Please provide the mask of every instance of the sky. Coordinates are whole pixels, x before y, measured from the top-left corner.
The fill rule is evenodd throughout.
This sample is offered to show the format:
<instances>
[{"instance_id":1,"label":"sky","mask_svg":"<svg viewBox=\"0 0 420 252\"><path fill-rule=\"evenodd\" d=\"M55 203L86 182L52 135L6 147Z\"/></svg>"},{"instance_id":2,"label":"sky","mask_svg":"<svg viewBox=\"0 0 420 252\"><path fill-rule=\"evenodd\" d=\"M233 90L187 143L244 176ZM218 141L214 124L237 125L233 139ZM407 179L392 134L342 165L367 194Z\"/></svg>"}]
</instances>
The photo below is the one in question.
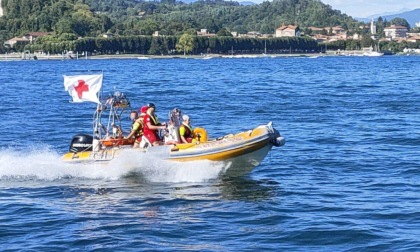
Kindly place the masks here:
<instances>
[{"instance_id":1,"label":"sky","mask_svg":"<svg viewBox=\"0 0 420 252\"><path fill-rule=\"evenodd\" d=\"M374 14L393 13L398 13L419 8L420 8L420 0L321 0L321 2L330 5L334 9L340 10L341 12L354 17L364 18Z\"/></svg>"}]
</instances>

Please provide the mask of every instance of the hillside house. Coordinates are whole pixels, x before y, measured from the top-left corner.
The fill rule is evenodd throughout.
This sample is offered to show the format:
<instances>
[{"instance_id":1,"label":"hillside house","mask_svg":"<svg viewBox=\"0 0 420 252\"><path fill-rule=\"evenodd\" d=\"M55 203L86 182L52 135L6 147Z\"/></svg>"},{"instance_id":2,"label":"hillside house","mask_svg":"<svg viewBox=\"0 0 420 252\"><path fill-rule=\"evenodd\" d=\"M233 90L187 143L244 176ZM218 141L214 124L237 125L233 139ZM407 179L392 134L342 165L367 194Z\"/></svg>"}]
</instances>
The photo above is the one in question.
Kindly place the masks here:
<instances>
[{"instance_id":1,"label":"hillside house","mask_svg":"<svg viewBox=\"0 0 420 252\"><path fill-rule=\"evenodd\" d=\"M35 42L37 38L45 36L51 34L47 32L29 32L24 35L24 38L28 39L31 44Z\"/></svg>"},{"instance_id":2,"label":"hillside house","mask_svg":"<svg viewBox=\"0 0 420 252\"><path fill-rule=\"evenodd\" d=\"M114 34L110 33L104 33L106 34L102 34L102 37L109 39L114 37Z\"/></svg>"},{"instance_id":3,"label":"hillside house","mask_svg":"<svg viewBox=\"0 0 420 252\"><path fill-rule=\"evenodd\" d=\"M329 38L327 35L317 34L313 35L312 38L316 40L318 43L323 42L328 42Z\"/></svg>"},{"instance_id":4,"label":"hillside house","mask_svg":"<svg viewBox=\"0 0 420 252\"><path fill-rule=\"evenodd\" d=\"M412 36L406 39L408 40L405 41L415 43L420 42L420 36L416 35L418 36Z\"/></svg>"},{"instance_id":5,"label":"hillside house","mask_svg":"<svg viewBox=\"0 0 420 252\"><path fill-rule=\"evenodd\" d=\"M251 38L256 38L261 36L261 33L260 33L256 31L251 31L247 33L246 36L246 37Z\"/></svg>"},{"instance_id":6,"label":"hillside house","mask_svg":"<svg viewBox=\"0 0 420 252\"><path fill-rule=\"evenodd\" d=\"M324 33L340 35L346 34L346 30L344 30L341 26L329 27L320 28L311 26L309 26L308 29L310 29L312 32L312 34L322 34Z\"/></svg>"},{"instance_id":7,"label":"hillside house","mask_svg":"<svg viewBox=\"0 0 420 252\"><path fill-rule=\"evenodd\" d=\"M197 36L212 37L216 36L216 34L210 33L209 33L207 29L201 29L198 33L197 31Z\"/></svg>"},{"instance_id":8,"label":"hillside house","mask_svg":"<svg viewBox=\"0 0 420 252\"><path fill-rule=\"evenodd\" d=\"M310 29L312 32L312 34L323 34L326 30L324 28L320 28L312 26L309 26L308 29Z\"/></svg>"},{"instance_id":9,"label":"hillside house","mask_svg":"<svg viewBox=\"0 0 420 252\"><path fill-rule=\"evenodd\" d=\"M299 28L298 26L290 25L283 25L279 27L278 27L275 32L275 37L299 37L301 33Z\"/></svg>"},{"instance_id":10,"label":"hillside house","mask_svg":"<svg viewBox=\"0 0 420 252\"><path fill-rule=\"evenodd\" d=\"M4 42L4 45L7 46L12 47L19 46L23 46L29 44L30 44L30 40L24 37L23 38L19 37L15 37L13 38L8 40Z\"/></svg>"},{"instance_id":11,"label":"hillside house","mask_svg":"<svg viewBox=\"0 0 420 252\"><path fill-rule=\"evenodd\" d=\"M384 29L385 35L387 38L394 39L404 38L407 36L407 32L408 30L406 27L402 26L390 25L392 26L387 27Z\"/></svg>"},{"instance_id":12,"label":"hillside house","mask_svg":"<svg viewBox=\"0 0 420 252\"><path fill-rule=\"evenodd\" d=\"M346 34L346 30L344 29L340 26L336 26L329 28L328 32L330 30L332 30L332 33L337 35L341 35Z\"/></svg>"}]
</instances>

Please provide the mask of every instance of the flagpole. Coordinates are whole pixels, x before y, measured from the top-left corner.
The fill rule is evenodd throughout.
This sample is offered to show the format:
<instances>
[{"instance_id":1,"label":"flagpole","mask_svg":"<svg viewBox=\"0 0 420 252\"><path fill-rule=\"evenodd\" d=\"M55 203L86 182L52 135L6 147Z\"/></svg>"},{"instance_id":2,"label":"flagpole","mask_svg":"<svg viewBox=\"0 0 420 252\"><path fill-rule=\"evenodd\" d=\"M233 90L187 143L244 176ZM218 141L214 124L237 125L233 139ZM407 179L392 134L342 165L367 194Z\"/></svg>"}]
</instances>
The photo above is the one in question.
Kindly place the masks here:
<instances>
[{"instance_id":1,"label":"flagpole","mask_svg":"<svg viewBox=\"0 0 420 252\"><path fill-rule=\"evenodd\" d=\"M94 129L93 136L94 136L93 143L93 151L99 151L100 149L100 142L103 138L102 133L102 129L99 128L103 126L101 122L101 118L103 110L106 109L106 105L103 104L101 100L103 89L101 84L101 87L98 93L97 92L97 97L100 103L101 104L97 104L97 108L94 117L94 121L95 121L94 125ZM103 82L103 70L100 70L102 77L102 84ZM107 131L103 133L107 134Z\"/></svg>"}]
</instances>

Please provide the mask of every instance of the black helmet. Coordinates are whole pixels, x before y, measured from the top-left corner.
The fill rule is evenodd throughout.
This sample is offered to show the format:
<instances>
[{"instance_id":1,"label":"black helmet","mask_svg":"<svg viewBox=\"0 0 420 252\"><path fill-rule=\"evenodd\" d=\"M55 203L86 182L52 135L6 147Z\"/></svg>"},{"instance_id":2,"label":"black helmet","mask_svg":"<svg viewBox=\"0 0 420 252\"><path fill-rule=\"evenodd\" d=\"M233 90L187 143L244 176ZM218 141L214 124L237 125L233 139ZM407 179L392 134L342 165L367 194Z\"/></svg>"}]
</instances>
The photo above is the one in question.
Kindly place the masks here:
<instances>
[{"instance_id":1,"label":"black helmet","mask_svg":"<svg viewBox=\"0 0 420 252\"><path fill-rule=\"evenodd\" d=\"M148 103L147 106L148 108L152 108L150 107L154 108L155 108L155 107L154 103Z\"/></svg>"}]
</instances>

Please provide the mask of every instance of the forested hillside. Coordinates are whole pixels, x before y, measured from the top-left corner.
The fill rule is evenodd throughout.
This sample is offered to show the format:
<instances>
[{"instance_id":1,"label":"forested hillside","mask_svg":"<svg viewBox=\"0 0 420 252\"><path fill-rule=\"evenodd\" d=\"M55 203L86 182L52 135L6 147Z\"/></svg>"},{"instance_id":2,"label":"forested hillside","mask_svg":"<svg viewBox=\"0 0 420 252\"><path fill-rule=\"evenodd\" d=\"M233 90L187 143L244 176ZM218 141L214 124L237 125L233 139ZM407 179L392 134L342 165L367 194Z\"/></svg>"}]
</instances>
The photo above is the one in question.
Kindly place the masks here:
<instances>
[{"instance_id":1,"label":"forested hillside","mask_svg":"<svg viewBox=\"0 0 420 252\"><path fill-rule=\"evenodd\" d=\"M159 2L118 0L1 0L4 14L0 19L1 39L21 35L30 31L38 31L53 32L57 35L66 34L73 34L80 37L94 37L106 32L122 35L151 35L155 30L165 35L179 35L190 29L197 30L205 28L210 32L216 33L223 28L241 33L252 31L272 34L276 28L282 24L297 24L303 29L308 26L331 26L340 25L347 29L357 27L357 22L350 17L324 4L318 0L276 0L252 6L243 6L236 2L217 0L211 0L199 1L188 4L171 0L163 0Z\"/></svg>"}]
</instances>

